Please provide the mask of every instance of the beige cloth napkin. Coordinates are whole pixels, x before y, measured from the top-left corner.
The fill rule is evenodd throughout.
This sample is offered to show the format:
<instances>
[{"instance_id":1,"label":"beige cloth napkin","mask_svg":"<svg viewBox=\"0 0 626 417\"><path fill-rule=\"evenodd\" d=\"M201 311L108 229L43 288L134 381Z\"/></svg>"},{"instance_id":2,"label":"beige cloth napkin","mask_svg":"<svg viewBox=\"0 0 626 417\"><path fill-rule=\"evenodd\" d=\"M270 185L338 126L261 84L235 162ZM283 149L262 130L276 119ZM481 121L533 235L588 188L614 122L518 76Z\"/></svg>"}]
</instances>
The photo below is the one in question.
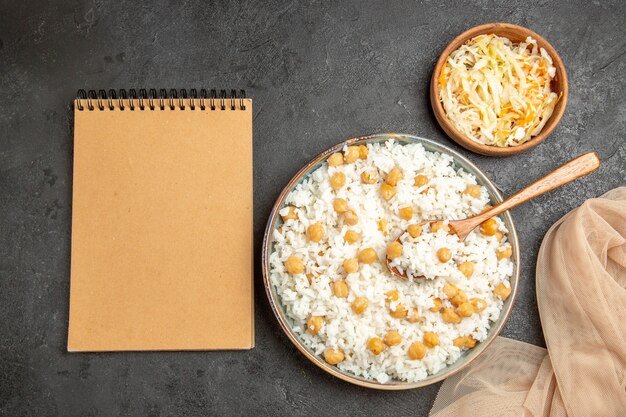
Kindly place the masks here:
<instances>
[{"instance_id":1,"label":"beige cloth napkin","mask_svg":"<svg viewBox=\"0 0 626 417\"><path fill-rule=\"evenodd\" d=\"M430 417L465 416L539 416L626 417L626 186L612 190L599 198L590 199L558 221L546 234L538 255L536 276L537 298L547 349L500 337L467 369L447 379L443 384L430 413Z\"/></svg>"}]
</instances>

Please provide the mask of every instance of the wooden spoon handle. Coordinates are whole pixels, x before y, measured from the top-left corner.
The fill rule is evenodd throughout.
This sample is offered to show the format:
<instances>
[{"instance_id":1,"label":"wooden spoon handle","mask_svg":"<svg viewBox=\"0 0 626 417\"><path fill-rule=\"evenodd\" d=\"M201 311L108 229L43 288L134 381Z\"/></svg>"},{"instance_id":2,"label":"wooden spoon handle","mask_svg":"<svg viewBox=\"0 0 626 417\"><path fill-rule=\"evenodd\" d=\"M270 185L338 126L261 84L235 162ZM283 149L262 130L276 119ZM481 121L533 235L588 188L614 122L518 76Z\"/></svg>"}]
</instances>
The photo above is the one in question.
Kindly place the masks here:
<instances>
[{"instance_id":1,"label":"wooden spoon handle","mask_svg":"<svg viewBox=\"0 0 626 417\"><path fill-rule=\"evenodd\" d=\"M516 193L501 203L495 206L489 210L477 216L472 218L471 226L468 221L467 228L471 227L470 231L472 230L485 220L495 216L529 200L572 181L595 171L600 165L600 160L595 152L590 152L580 156L558 168L549 174ZM466 231L456 230L459 234Z\"/></svg>"}]
</instances>

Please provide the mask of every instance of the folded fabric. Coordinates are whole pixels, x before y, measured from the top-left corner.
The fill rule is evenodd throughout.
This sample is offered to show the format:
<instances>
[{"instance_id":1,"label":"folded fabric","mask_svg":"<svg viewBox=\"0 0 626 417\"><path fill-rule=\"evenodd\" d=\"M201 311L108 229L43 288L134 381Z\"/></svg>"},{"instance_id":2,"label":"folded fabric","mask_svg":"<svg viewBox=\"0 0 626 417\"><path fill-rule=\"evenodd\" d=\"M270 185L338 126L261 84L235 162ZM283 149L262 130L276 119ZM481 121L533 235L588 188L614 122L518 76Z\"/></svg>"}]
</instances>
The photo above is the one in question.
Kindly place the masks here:
<instances>
[{"instance_id":1,"label":"folded fabric","mask_svg":"<svg viewBox=\"0 0 626 417\"><path fill-rule=\"evenodd\" d=\"M599 198L590 199L558 221L547 233L539 251L536 275L537 298L547 349L500 337L467 369L447 379L443 384L430 413L430 417L463 416L539 416L626 417L626 186L612 190Z\"/></svg>"}]
</instances>

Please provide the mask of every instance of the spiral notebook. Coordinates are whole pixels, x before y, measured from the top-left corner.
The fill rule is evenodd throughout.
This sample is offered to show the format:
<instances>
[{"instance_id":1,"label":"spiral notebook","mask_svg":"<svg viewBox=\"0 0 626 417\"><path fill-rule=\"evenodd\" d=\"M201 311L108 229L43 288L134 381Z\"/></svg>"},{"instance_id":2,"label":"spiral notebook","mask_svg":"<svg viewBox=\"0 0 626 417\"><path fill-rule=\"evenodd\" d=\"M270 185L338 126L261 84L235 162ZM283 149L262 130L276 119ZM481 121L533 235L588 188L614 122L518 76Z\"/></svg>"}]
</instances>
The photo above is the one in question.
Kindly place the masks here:
<instances>
[{"instance_id":1,"label":"spiral notebook","mask_svg":"<svg viewBox=\"0 0 626 417\"><path fill-rule=\"evenodd\" d=\"M178 350L247 349L254 346L253 310L252 169L252 102L243 91L190 90L150 91L80 91L75 101L71 274L68 351Z\"/></svg>"}]
</instances>

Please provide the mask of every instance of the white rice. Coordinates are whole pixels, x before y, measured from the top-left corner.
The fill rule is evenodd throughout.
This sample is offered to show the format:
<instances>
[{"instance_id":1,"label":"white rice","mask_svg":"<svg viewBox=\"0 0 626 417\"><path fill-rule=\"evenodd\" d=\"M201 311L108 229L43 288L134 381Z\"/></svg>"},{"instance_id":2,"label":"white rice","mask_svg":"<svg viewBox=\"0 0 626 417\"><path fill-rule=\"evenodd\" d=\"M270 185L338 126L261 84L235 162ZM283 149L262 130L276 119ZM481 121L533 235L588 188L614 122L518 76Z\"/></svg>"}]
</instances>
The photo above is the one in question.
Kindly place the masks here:
<instances>
[{"instance_id":1,"label":"white rice","mask_svg":"<svg viewBox=\"0 0 626 417\"><path fill-rule=\"evenodd\" d=\"M422 234L416 238L412 238L408 233L404 233L400 238L403 248L403 252L401 256L393 260L390 264L391 267L395 267L401 273L405 273L411 280L415 277L423 277L427 279L438 277L444 278L460 274L457 265L463 262L471 260L476 261L475 257L470 258L470 254L464 251L464 243L460 241L456 235L448 233L442 229L435 233L431 232L428 224L422 226ZM446 248L450 250L452 255L451 261L443 263L438 260L437 252L440 248ZM468 246L473 245L468 242Z\"/></svg>"},{"instance_id":2,"label":"white rice","mask_svg":"<svg viewBox=\"0 0 626 417\"><path fill-rule=\"evenodd\" d=\"M469 335L478 341L484 340L491 325L500 315L503 304L492 292L500 282L509 287L514 265L510 259L497 260L495 251L505 242L474 232L456 250L455 261L472 260L475 264L474 274L468 279L450 262L442 268L433 262L428 273L437 278L413 282L401 280L389 273L384 264L386 248L409 224L438 219L460 219L480 213L488 202L488 193L483 187L480 197L474 198L463 193L467 186L476 184L476 177L466 172L455 169L452 157L427 151L419 144L401 145L391 141L368 145L369 155L366 160L359 159L354 163L333 167L323 164L300 183L286 198L286 205L296 206L297 220L288 220L272 236L274 246L270 258L272 282L287 315L293 322L293 328L306 346L320 356L326 348L342 349L346 358L336 366L341 370L384 383L394 380L417 381L437 372L456 361L463 351L453 345L454 338ZM452 307L442 290L446 282L453 283L470 298L483 298L487 303L487 309L455 324L444 323L439 312L430 312L434 298L441 298L444 307ZM376 170L382 180L394 166L402 170L403 178L396 187L397 194L387 202L379 194L381 180L376 184L361 184L360 175L365 170ZM412 360L406 355L411 343L422 340L425 331L439 334L440 345L429 349L422 360ZM380 259L371 264L361 264L358 273L346 274L341 267L345 259L357 257L359 250L372 246ZM399 331L403 342L375 355L367 349L367 341L374 336L382 339L389 330ZM333 200L338 197L346 199L351 209L356 211L360 222L353 226L347 226L333 208ZM318 276L310 283L305 274L290 275L285 269L284 263L292 254L303 260L307 272ZM389 313L400 302L410 310L417 308L422 320L416 323L394 318ZM321 223L325 231L324 238L318 243L307 241L306 228L313 223ZM307 320L312 316L324 316L325 324L316 336L306 332ZM344 278L349 288L347 299L333 296L330 283ZM330 187L329 177L338 170L346 175L346 184L336 192ZM351 304L357 296L368 299L368 308L359 316L352 311ZM353 245L345 243L343 237L347 229L359 232L363 238ZM409 221L399 218L398 210L407 206L415 208L413 218ZM416 188L413 178L419 174L427 175L431 181L425 186ZM396 290L400 296L398 302L386 303L386 292ZM388 235L383 234L377 226L380 219L388 221ZM421 262L422 267L430 264L424 260L409 260L404 253L402 262ZM500 232L508 232L501 220L497 219ZM435 234L434 239L449 239L443 234ZM279 214L286 215L289 210L286 206Z\"/></svg>"},{"instance_id":3,"label":"white rice","mask_svg":"<svg viewBox=\"0 0 626 417\"><path fill-rule=\"evenodd\" d=\"M457 235L449 233L442 229L434 233L430 231L430 225L426 224L422 226L422 234L416 238L412 238L409 233L404 233L400 238L403 248L403 254L390 262L390 267L397 269L400 273L404 273L411 279L416 277L430 279L437 277L445 278L456 276L461 277L462 273L458 270L458 265L467 261L471 262L485 274L497 273L499 264L494 251L484 247L480 240L488 244L492 240L476 231L471 232L465 241L460 241ZM440 248L448 248L452 254L449 262L440 262L437 253ZM500 219L496 218L500 230L504 230L505 226ZM508 246L504 239L495 248ZM487 250L476 251L476 247Z\"/></svg>"}]
</instances>

